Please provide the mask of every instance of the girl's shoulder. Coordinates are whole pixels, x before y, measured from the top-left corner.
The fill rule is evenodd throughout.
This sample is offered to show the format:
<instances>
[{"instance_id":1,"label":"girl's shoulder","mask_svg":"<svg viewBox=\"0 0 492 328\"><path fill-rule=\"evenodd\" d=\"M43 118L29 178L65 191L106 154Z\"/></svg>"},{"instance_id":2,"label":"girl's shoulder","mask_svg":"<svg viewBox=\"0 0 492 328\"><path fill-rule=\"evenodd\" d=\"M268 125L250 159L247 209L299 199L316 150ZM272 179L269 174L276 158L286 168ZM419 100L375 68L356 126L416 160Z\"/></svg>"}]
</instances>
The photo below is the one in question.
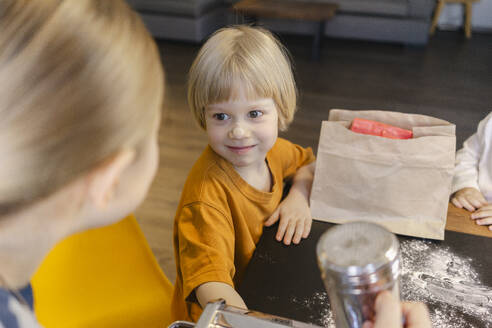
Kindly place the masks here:
<instances>
[{"instance_id":1,"label":"girl's shoulder","mask_svg":"<svg viewBox=\"0 0 492 328\"><path fill-rule=\"evenodd\" d=\"M34 314L29 307L20 303L16 297L12 293L5 289L0 288L0 326L4 327L15 328L26 328L28 327L33 328L40 327L36 319Z\"/></svg>"}]
</instances>

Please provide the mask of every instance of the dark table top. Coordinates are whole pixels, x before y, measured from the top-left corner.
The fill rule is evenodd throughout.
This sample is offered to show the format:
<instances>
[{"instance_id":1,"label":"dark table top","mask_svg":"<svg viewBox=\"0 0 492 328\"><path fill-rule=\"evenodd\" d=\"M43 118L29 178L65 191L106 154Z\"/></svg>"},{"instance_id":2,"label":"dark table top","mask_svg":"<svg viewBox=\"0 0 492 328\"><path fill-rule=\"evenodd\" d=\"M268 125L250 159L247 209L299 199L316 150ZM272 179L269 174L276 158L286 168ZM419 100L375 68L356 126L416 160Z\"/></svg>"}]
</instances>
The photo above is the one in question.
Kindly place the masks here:
<instances>
[{"instance_id":1,"label":"dark table top","mask_svg":"<svg viewBox=\"0 0 492 328\"><path fill-rule=\"evenodd\" d=\"M417 238L398 236L402 252L402 272L400 282L402 299L424 301L429 307L434 327L492 327L492 239L485 237L450 231L446 231L445 241L434 241ZM239 288L239 292L250 309L328 327L333 326L328 297L325 291L317 264L315 249L319 238L332 224L314 220L310 236L298 245L287 246L275 241L276 226L265 229Z\"/></svg>"}]
</instances>

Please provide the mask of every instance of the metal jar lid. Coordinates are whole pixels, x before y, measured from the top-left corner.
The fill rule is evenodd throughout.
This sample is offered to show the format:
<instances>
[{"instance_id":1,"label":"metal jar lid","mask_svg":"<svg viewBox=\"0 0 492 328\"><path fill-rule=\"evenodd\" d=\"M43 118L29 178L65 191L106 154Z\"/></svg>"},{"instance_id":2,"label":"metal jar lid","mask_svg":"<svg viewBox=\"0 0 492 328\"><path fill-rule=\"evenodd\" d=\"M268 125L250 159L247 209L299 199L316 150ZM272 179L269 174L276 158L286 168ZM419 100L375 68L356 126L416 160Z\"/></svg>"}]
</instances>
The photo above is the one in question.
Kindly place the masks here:
<instances>
[{"instance_id":1,"label":"metal jar lid","mask_svg":"<svg viewBox=\"0 0 492 328\"><path fill-rule=\"evenodd\" d=\"M326 231L321 237L317 245L317 255L320 268L324 275L328 275L338 284L354 287L381 281L391 282L398 279L399 271L399 243L395 235L382 226L367 222L354 222L335 226Z\"/></svg>"}]
</instances>

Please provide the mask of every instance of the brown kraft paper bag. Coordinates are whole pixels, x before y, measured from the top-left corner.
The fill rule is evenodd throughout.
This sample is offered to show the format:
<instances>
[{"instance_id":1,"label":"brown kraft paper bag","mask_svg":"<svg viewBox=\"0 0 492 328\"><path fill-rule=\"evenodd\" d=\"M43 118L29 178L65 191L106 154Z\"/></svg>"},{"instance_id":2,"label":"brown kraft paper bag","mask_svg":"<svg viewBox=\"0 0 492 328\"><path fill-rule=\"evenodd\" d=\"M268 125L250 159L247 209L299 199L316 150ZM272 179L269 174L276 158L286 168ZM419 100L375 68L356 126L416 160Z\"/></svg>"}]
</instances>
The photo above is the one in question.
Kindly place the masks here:
<instances>
[{"instance_id":1,"label":"brown kraft paper bag","mask_svg":"<svg viewBox=\"0 0 492 328\"><path fill-rule=\"evenodd\" d=\"M323 120L317 155L315 176L310 201L313 219L336 223L342 223L356 221L368 221L380 224L397 234L443 240L454 166L456 142L455 133L455 125L443 120L423 115L371 110L367 111L356 111L331 109L328 122ZM413 131L413 139L392 139L352 132L349 128L352 121L355 117L377 121Z\"/></svg>"}]
</instances>

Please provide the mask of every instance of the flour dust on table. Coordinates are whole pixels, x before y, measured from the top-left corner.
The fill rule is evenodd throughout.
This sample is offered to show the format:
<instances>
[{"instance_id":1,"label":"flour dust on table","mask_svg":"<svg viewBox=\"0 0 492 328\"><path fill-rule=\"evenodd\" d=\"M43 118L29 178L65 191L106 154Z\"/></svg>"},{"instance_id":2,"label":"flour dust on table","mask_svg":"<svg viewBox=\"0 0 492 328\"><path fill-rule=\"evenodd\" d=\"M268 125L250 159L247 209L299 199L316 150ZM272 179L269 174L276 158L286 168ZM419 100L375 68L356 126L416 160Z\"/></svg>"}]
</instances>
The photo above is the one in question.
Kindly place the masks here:
<instances>
[{"instance_id":1,"label":"flour dust on table","mask_svg":"<svg viewBox=\"0 0 492 328\"><path fill-rule=\"evenodd\" d=\"M446 246L436 244L430 240L402 240L400 244L401 249L402 267L400 280L401 296L402 300L411 301L421 301L428 305L433 327L446 328L492 328L492 289L481 282L479 275L473 266L473 259L460 256L456 254ZM327 292L316 292L309 298L292 297L291 303L299 307L304 308L310 313L315 309L321 309L319 313L314 312L307 321L329 328L335 328L335 321L330 309L329 298Z\"/></svg>"},{"instance_id":2,"label":"flour dust on table","mask_svg":"<svg viewBox=\"0 0 492 328\"><path fill-rule=\"evenodd\" d=\"M320 317L316 317L312 316L309 321L327 328L335 328L335 323L332 312L331 312L328 294L325 292L316 292L309 298L302 298L292 297L292 303L296 304L305 308L311 309L315 306L321 306L322 310L321 309Z\"/></svg>"},{"instance_id":3,"label":"flour dust on table","mask_svg":"<svg viewBox=\"0 0 492 328\"><path fill-rule=\"evenodd\" d=\"M492 328L492 289L482 284L480 277L473 266L473 259L461 257L453 252L447 247L438 246L432 242L423 240L406 240L401 242L402 265L401 280L401 295L403 300L420 301L426 303L429 307L432 322L434 327L452 328L465 327L479 327Z\"/></svg>"}]
</instances>

